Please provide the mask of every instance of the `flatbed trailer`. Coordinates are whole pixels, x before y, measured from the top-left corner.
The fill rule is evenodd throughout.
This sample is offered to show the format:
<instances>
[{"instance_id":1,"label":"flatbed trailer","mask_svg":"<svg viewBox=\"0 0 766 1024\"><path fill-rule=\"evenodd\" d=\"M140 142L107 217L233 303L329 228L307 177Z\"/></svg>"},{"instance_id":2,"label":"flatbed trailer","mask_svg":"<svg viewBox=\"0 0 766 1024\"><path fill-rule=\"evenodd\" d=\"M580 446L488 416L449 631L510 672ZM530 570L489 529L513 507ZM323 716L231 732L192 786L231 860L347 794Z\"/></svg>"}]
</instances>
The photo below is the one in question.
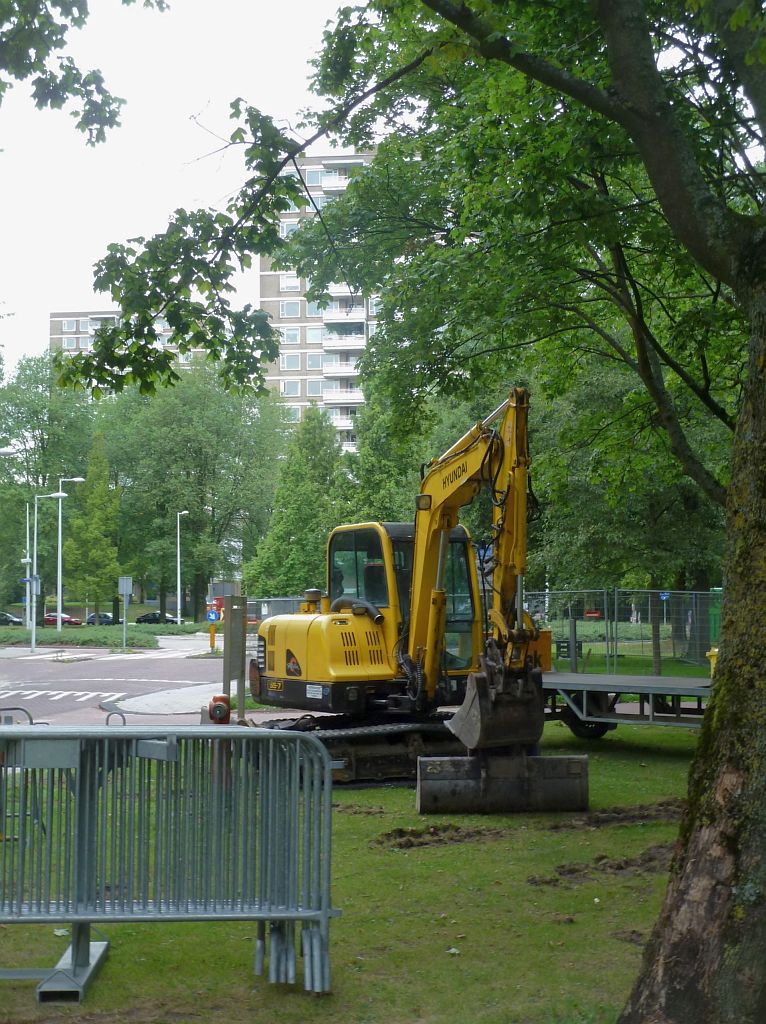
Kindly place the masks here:
<instances>
[{"instance_id":1,"label":"flatbed trailer","mask_svg":"<svg viewBox=\"0 0 766 1024\"><path fill-rule=\"evenodd\" d=\"M621 724L649 724L698 728L712 691L711 680L703 678L603 675L550 672L543 679L546 720L562 720L579 738L598 739ZM427 723L414 722L359 724L347 716L299 714L295 717L252 722L261 726L312 731L330 749L336 783L372 779L413 779L419 756L439 757L465 756L465 747L445 726L455 709L444 708Z\"/></svg>"},{"instance_id":2,"label":"flatbed trailer","mask_svg":"<svg viewBox=\"0 0 766 1024\"><path fill-rule=\"evenodd\" d=\"M586 738L598 738L621 723L661 725L690 728L698 728L713 690L712 679L704 677L644 676L621 674L585 674L566 672L549 672L543 678L546 718L563 720L576 735Z\"/></svg>"}]
</instances>

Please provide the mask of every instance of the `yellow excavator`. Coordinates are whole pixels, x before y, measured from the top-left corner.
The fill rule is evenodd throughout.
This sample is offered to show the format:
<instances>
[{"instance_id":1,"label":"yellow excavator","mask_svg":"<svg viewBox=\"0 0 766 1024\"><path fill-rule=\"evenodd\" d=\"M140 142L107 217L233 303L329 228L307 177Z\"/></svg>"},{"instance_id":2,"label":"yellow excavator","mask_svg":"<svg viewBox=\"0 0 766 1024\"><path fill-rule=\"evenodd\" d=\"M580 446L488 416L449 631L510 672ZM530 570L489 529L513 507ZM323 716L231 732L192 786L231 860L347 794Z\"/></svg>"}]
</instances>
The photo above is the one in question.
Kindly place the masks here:
<instances>
[{"instance_id":1,"label":"yellow excavator","mask_svg":"<svg viewBox=\"0 0 766 1024\"><path fill-rule=\"evenodd\" d=\"M550 668L550 633L540 634L524 607L523 579L526 567L529 452L528 439L528 390L514 387L505 401L424 469L413 523L366 523L336 527L328 540L326 591L308 590L299 613L269 617L259 626L256 653L250 664L250 692L258 703L309 712L333 713L340 728L370 742L374 734L390 743L397 728L417 733L420 753L430 725L439 724L442 732L472 752L490 751L515 756L533 751L543 731L544 711L541 670ZM482 601L476 553L467 530L459 523L459 510L472 502L482 488L487 489L492 505L491 540L482 574L489 592Z\"/></svg>"}]
</instances>

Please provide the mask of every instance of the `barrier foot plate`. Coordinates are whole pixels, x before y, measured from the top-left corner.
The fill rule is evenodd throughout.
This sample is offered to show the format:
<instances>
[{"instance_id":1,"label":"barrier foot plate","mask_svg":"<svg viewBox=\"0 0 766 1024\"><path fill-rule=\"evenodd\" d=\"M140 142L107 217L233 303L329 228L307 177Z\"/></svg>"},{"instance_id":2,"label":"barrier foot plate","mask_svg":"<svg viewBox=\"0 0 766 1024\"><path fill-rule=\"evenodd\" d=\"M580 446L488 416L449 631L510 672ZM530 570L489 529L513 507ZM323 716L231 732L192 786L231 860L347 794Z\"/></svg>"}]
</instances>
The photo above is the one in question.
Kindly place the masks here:
<instances>
[{"instance_id":1,"label":"barrier foot plate","mask_svg":"<svg viewBox=\"0 0 766 1024\"><path fill-rule=\"evenodd\" d=\"M37 988L37 1002L80 1002L83 998L87 988L104 961L108 952L109 942L90 942L89 947L89 958L88 963L73 968L73 945L68 948L55 967Z\"/></svg>"}]
</instances>

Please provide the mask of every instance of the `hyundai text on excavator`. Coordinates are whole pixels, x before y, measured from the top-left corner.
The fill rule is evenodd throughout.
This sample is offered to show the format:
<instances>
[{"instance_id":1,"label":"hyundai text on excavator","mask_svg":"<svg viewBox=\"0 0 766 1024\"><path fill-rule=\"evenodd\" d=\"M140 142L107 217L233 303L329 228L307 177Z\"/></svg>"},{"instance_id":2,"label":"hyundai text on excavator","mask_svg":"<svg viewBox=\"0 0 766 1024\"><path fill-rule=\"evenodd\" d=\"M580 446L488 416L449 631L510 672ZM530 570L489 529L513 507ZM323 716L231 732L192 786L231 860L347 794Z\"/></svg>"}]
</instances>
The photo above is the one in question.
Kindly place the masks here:
<instances>
[{"instance_id":1,"label":"hyundai text on excavator","mask_svg":"<svg viewBox=\"0 0 766 1024\"><path fill-rule=\"evenodd\" d=\"M540 634L524 607L523 579L526 566L528 469L528 391L519 388L424 470L413 523L365 523L335 527L328 540L327 591L309 590L299 613L269 617L259 627L256 656L250 663L250 690L256 702L310 713L288 727L319 729L320 736L349 768L347 778L380 777L413 773L414 759L421 757L419 799L422 810L463 809L454 791L468 792L467 800L476 802L475 784L450 780L454 770L476 776L486 795L492 766L501 765L501 778L513 777L525 807L556 805L568 809L583 806L583 769L571 770L576 759L530 757L543 731L544 717L541 670L550 668L550 634ZM490 593L483 604L475 548L458 518L460 508L471 503L483 487L488 489L492 507L490 555L481 572ZM555 762L567 762L558 774L575 781L576 797L561 799L561 784L547 784L534 768L536 761L546 761L547 779ZM464 754L467 747L472 757L422 757L426 754ZM330 711L331 719L310 714Z\"/></svg>"}]
</instances>

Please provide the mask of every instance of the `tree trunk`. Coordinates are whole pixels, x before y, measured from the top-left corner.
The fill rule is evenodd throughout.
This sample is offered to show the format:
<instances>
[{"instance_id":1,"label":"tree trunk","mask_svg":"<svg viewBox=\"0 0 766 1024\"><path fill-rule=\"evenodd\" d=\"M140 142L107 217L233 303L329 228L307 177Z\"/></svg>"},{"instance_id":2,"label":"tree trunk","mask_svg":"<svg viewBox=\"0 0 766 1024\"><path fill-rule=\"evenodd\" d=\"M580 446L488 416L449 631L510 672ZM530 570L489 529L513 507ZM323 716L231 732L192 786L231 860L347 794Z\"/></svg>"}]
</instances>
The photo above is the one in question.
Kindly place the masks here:
<instances>
[{"instance_id":1,"label":"tree trunk","mask_svg":"<svg viewBox=\"0 0 766 1024\"><path fill-rule=\"evenodd\" d=\"M208 578L206 573L195 573L193 585L193 617L194 621L200 621L204 619L204 615L207 607Z\"/></svg>"},{"instance_id":2,"label":"tree trunk","mask_svg":"<svg viewBox=\"0 0 766 1024\"><path fill-rule=\"evenodd\" d=\"M760 294L757 303L750 299L751 333L749 352L749 377L735 442L727 512L729 546L715 693L704 719L698 750L690 773L689 800L663 907L645 952L641 972L619 1024L762 1024L766 1019L766 700L766 344L766 297Z\"/></svg>"}]
</instances>

